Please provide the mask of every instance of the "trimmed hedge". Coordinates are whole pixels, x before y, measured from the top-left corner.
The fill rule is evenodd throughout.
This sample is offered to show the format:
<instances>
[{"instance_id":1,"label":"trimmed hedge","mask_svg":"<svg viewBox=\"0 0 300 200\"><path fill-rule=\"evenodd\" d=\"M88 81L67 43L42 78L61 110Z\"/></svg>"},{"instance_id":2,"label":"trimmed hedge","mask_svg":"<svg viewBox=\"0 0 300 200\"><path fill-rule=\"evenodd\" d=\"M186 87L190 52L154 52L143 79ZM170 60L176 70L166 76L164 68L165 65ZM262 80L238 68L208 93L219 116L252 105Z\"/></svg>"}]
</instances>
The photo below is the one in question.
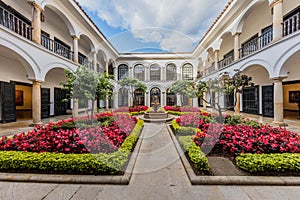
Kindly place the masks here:
<instances>
[{"instance_id":1,"label":"trimmed hedge","mask_svg":"<svg viewBox=\"0 0 300 200\"><path fill-rule=\"evenodd\" d=\"M200 147L195 144L191 136L183 136L179 137L179 140L185 152L186 150L187 154L188 155L190 160L196 169L202 172L203 172L207 173L209 170L209 164L207 159L205 155L201 150Z\"/></svg>"},{"instance_id":2,"label":"trimmed hedge","mask_svg":"<svg viewBox=\"0 0 300 200\"><path fill-rule=\"evenodd\" d=\"M175 119L171 121L171 124L174 130L176 135L183 136L189 136L194 135L198 132L202 132L201 131L199 128L187 127L180 126L176 121L176 119Z\"/></svg>"},{"instance_id":3,"label":"trimmed hedge","mask_svg":"<svg viewBox=\"0 0 300 200\"><path fill-rule=\"evenodd\" d=\"M187 114L190 114L194 112L184 112L176 111L172 111L168 110L168 112L167 110L168 114L176 115L179 116Z\"/></svg>"},{"instance_id":4,"label":"trimmed hedge","mask_svg":"<svg viewBox=\"0 0 300 200\"><path fill-rule=\"evenodd\" d=\"M102 153L94 154L73 154L51 153L47 152L39 153L26 152L18 151L0 151L0 170L7 171L7 170L20 171L27 171L49 173L68 173L91 174L111 174L111 175L120 173L122 169L127 161L130 153L133 149L138 139L140 133L142 129L144 121L138 119L138 121L130 135L125 139L120 148L116 152L109 154Z\"/></svg>"},{"instance_id":5,"label":"trimmed hedge","mask_svg":"<svg viewBox=\"0 0 300 200\"><path fill-rule=\"evenodd\" d=\"M253 154L248 153L244 154L240 154L240 155L236 157L236 165L242 169L249 172L253 173L272 172L300 172L300 154L285 153L279 154L281 153L267 154Z\"/></svg>"}]
</instances>

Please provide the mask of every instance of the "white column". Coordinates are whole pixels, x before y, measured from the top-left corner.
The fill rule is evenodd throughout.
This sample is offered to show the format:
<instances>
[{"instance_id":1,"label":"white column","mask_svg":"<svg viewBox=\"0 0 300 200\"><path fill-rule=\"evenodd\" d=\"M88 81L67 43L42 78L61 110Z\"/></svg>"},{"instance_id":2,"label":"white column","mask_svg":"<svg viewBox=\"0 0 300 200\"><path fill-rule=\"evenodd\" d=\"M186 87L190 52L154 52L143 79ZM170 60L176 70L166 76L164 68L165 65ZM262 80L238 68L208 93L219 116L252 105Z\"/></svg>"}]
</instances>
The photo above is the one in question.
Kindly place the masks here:
<instances>
[{"instance_id":1,"label":"white column","mask_svg":"<svg viewBox=\"0 0 300 200\"><path fill-rule=\"evenodd\" d=\"M43 123L41 121L41 82L40 82L36 80L32 80L32 110L33 124L36 125Z\"/></svg>"},{"instance_id":2,"label":"white column","mask_svg":"<svg viewBox=\"0 0 300 200\"><path fill-rule=\"evenodd\" d=\"M214 53L215 69L217 71L218 71L218 67L219 55L219 50L215 50Z\"/></svg>"},{"instance_id":3,"label":"white column","mask_svg":"<svg viewBox=\"0 0 300 200\"><path fill-rule=\"evenodd\" d=\"M236 99L236 104L234 108L235 114L240 114L240 109L241 105L240 101L241 103L240 99L241 97L240 92L235 91L236 96L234 97L236 97L235 101Z\"/></svg>"},{"instance_id":4,"label":"white column","mask_svg":"<svg viewBox=\"0 0 300 200\"><path fill-rule=\"evenodd\" d=\"M114 67L114 77L115 81L118 81L118 73L117 75L118 72L117 67Z\"/></svg>"},{"instance_id":5,"label":"white column","mask_svg":"<svg viewBox=\"0 0 300 200\"><path fill-rule=\"evenodd\" d=\"M239 56L240 42L240 33L236 33L234 36L234 59L235 61L239 59L240 55Z\"/></svg>"},{"instance_id":6,"label":"white column","mask_svg":"<svg viewBox=\"0 0 300 200\"><path fill-rule=\"evenodd\" d=\"M271 6L273 10L273 41L275 41L281 38L282 38L282 33L283 15L283 0L269 0Z\"/></svg>"},{"instance_id":7,"label":"white column","mask_svg":"<svg viewBox=\"0 0 300 200\"><path fill-rule=\"evenodd\" d=\"M74 56L73 60L75 63L79 63L78 58L78 42L79 38L76 36L74 35L72 36L73 40L73 48Z\"/></svg>"},{"instance_id":8,"label":"white column","mask_svg":"<svg viewBox=\"0 0 300 200\"><path fill-rule=\"evenodd\" d=\"M161 105L159 106L164 107L166 104L166 97L165 93L167 92L162 92Z\"/></svg>"},{"instance_id":9,"label":"white column","mask_svg":"<svg viewBox=\"0 0 300 200\"><path fill-rule=\"evenodd\" d=\"M32 41L38 44L41 44L41 14L42 8L34 2L30 2L30 3L32 6L33 11L32 20Z\"/></svg>"},{"instance_id":10,"label":"white column","mask_svg":"<svg viewBox=\"0 0 300 200\"><path fill-rule=\"evenodd\" d=\"M204 92L203 95L203 100L204 98L203 103L203 109L207 109L206 96L206 92ZM205 100L205 101L204 102L204 100Z\"/></svg>"},{"instance_id":11,"label":"white column","mask_svg":"<svg viewBox=\"0 0 300 200\"><path fill-rule=\"evenodd\" d=\"M273 79L274 83L274 123L280 124L284 124L283 117L284 117L283 102L283 89L282 82L283 78L282 77L278 77Z\"/></svg>"},{"instance_id":12,"label":"white column","mask_svg":"<svg viewBox=\"0 0 300 200\"><path fill-rule=\"evenodd\" d=\"M78 112L79 108L79 106L78 99L73 99L73 105L72 112L72 116L75 118L79 116Z\"/></svg>"},{"instance_id":13,"label":"white column","mask_svg":"<svg viewBox=\"0 0 300 200\"><path fill-rule=\"evenodd\" d=\"M105 67L106 75L109 75L108 68L108 63L109 65L108 61L105 61Z\"/></svg>"},{"instance_id":14,"label":"white column","mask_svg":"<svg viewBox=\"0 0 300 200\"><path fill-rule=\"evenodd\" d=\"M97 51L93 51L92 54L93 52L93 63L94 71L97 72L98 72L97 65Z\"/></svg>"}]
</instances>

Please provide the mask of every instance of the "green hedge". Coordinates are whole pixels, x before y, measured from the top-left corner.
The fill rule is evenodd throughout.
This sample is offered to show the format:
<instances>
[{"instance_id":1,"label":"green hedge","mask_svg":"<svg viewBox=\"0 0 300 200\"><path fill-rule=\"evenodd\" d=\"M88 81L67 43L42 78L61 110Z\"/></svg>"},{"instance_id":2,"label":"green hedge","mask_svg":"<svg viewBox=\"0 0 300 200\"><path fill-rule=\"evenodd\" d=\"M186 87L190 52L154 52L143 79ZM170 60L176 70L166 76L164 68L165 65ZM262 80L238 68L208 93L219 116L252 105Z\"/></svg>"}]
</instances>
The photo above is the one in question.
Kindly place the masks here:
<instances>
[{"instance_id":1,"label":"green hedge","mask_svg":"<svg viewBox=\"0 0 300 200\"><path fill-rule=\"evenodd\" d=\"M168 111L167 110L168 114L177 115L179 116L187 114L191 114L193 112L187 112L173 111Z\"/></svg>"},{"instance_id":2,"label":"green hedge","mask_svg":"<svg viewBox=\"0 0 300 200\"><path fill-rule=\"evenodd\" d=\"M236 157L236 165L242 169L249 172L253 173L270 172L300 172L300 154L285 153L279 154L252 154L246 153L248 154L240 154L240 155Z\"/></svg>"},{"instance_id":3,"label":"green hedge","mask_svg":"<svg viewBox=\"0 0 300 200\"><path fill-rule=\"evenodd\" d=\"M179 137L180 144L181 144L185 152L186 150L187 154L188 155L190 160L196 169L203 172L208 172L209 170L209 164L207 159L205 155L201 150L199 146L196 145L193 141L191 136L183 136Z\"/></svg>"},{"instance_id":4,"label":"green hedge","mask_svg":"<svg viewBox=\"0 0 300 200\"><path fill-rule=\"evenodd\" d=\"M138 139L140 133L142 129L144 121L138 120L136 125L132 132L124 141L119 150L113 153L109 154L102 153L96 154L73 154L51 153L45 152L41 153L37 153L17 151L0 151L0 169L5 171L9 170L18 171L22 170L35 172L58 173L68 173L91 174L117 174L121 171L128 159L130 153L133 149Z\"/></svg>"},{"instance_id":5,"label":"green hedge","mask_svg":"<svg viewBox=\"0 0 300 200\"><path fill-rule=\"evenodd\" d=\"M180 126L176 121L176 119L175 119L171 121L171 124L174 130L176 135L183 136L188 136L195 135L197 131L198 132L202 132L201 131L199 128L187 127Z\"/></svg>"}]
</instances>

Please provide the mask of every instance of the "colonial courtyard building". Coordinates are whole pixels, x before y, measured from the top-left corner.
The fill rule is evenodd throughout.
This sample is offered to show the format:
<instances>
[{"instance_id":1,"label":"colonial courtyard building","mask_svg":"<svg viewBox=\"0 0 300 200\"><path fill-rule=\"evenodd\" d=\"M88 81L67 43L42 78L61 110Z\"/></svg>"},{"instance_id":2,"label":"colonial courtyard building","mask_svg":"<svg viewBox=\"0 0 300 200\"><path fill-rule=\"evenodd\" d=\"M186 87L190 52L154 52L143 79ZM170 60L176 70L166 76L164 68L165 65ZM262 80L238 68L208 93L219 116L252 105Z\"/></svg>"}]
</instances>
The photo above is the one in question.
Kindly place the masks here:
<instances>
[{"instance_id":1,"label":"colonial courtyard building","mask_svg":"<svg viewBox=\"0 0 300 200\"><path fill-rule=\"evenodd\" d=\"M146 93L136 92L136 103L143 105L151 105L152 97L157 96L161 105L180 105L179 96L171 93L168 88L177 80L191 80L201 77L204 81L217 77L223 72L227 72L233 75L237 69L251 77L254 84L245 88L240 98L240 110L243 112L273 117L275 122L283 122L284 116L298 109L296 102L300 94L300 0L230 0L227 5L192 52L182 53L119 53L90 19L75 0L0 0L0 121L5 123L25 118L32 118L33 123L40 123L42 118L66 114L67 110L73 108L73 102L65 103L61 101L66 95L59 83L65 80L64 69L74 70L81 64L98 73L108 72L114 76L114 89L117 94L113 101L109 102L110 106L115 108L129 105L129 92L121 88L116 82L124 76L134 77L145 82L147 89ZM220 97L219 102L226 107L224 98ZM193 105L198 107L198 99L193 99ZM98 107L104 107L104 102L98 102ZM204 107L211 105L203 103Z\"/></svg>"}]
</instances>

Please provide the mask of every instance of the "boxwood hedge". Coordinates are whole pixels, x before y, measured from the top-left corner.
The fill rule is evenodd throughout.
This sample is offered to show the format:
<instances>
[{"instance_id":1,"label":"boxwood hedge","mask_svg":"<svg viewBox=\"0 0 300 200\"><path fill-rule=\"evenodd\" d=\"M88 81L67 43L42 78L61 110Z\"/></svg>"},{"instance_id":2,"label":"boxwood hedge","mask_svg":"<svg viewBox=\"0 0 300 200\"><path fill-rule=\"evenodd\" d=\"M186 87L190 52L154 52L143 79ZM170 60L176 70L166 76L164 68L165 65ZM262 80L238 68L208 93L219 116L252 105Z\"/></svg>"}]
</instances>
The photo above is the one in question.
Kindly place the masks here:
<instances>
[{"instance_id":1,"label":"boxwood hedge","mask_svg":"<svg viewBox=\"0 0 300 200\"><path fill-rule=\"evenodd\" d=\"M195 135L197 131L198 132L201 132L201 130L197 128L191 127L184 127L179 125L176 121L176 119L175 119L171 121L171 124L174 130L176 135L181 136L188 136Z\"/></svg>"},{"instance_id":2,"label":"boxwood hedge","mask_svg":"<svg viewBox=\"0 0 300 200\"><path fill-rule=\"evenodd\" d=\"M96 174L119 174L127 161L130 153L133 149L138 139L140 133L142 129L144 121L138 120L136 125L132 132L124 141L119 150L113 153L109 154L102 153L94 154L73 154L51 153L47 152L39 153L16 151L0 151L0 170L5 171L26 171L30 172L53 173L63 173Z\"/></svg>"},{"instance_id":3,"label":"boxwood hedge","mask_svg":"<svg viewBox=\"0 0 300 200\"><path fill-rule=\"evenodd\" d=\"M249 172L253 173L272 172L300 172L300 154L285 153L263 154L252 154L249 153L245 154L240 154L240 155L236 157L236 165L242 169Z\"/></svg>"},{"instance_id":4,"label":"boxwood hedge","mask_svg":"<svg viewBox=\"0 0 300 200\"><path fill-rule=\"evenodd\" d=\"M197 170L206 173L209 171L209 164L207 159L205 155L201 150L199 146L196 145L192 139L192 136L180 136L179 139L180 143L187 154L191 162Z\"/></svg>"}]
</instances>

